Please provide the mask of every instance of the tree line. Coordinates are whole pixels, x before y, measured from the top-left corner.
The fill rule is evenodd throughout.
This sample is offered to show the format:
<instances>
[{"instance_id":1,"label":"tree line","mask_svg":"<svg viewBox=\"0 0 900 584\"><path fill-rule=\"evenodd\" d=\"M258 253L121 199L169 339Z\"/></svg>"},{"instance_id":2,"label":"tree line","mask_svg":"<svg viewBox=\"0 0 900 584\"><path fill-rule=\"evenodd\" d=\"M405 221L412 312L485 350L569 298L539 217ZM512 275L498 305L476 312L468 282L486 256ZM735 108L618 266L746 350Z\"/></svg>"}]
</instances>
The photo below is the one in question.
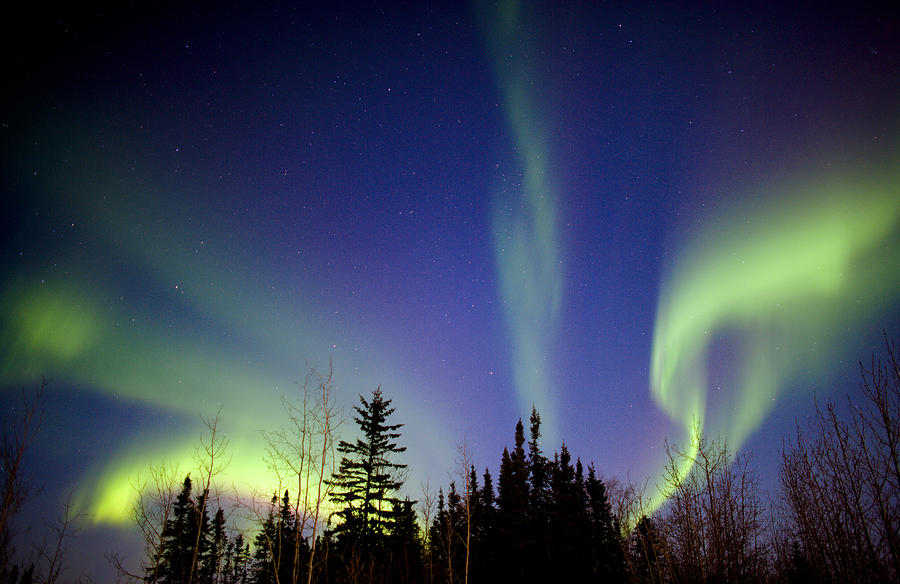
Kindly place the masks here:
<instances>
[{"instance_id":1,"label":"tree line","mask_svg":"<svg viewBox=\"0 0 900 584\"><path fill-rule=\"evenodd\" d=\"M205 462L194 475L181 476L164 466L154 467L133 515L145 540L145 554L139 571L129 570L123 557L109 556L124 580L163 584L442 583L597 581L616 583L897 582L900 576L900 372L895 345L886 342L885 355L860 366L862 401L848 401L845 413L832 401L817 406L811 421L784 443L780 464L780 490L767 499L759 488L750 459L732 453L724 441L700 435L690 446L668 448L669 463L661 487L670 494L662 507L651 512L644 503L648 487L603 478L593 462L586 465L563 444L551 455L542 449L540 413L533 409L526 428L521 419L514 426L511 445L501 452L496 480L489 467L477 470L463 442L451 480L435 493L426 488L416 501L406 496L401 425L389 400L378 387L353 408L354 440L334 440L340 420L332 401L332 374L309 373L298 403L284 402L291 422L288 428L267 434L268 457L281 487L262 500L225 502L214 486L228 444L216 429L218 418L206 421L210 432L200 451ZM11 565L7 559L8 533L0 541L0 582L34 582L35 572ZM20 452L6 439L3 454L14 463ZM7 470L2 500L15 503ZM682 481L679 470L689 463L693 469ZM3 520L16 509L4 502Z\"/></svg>"}]
</instances>

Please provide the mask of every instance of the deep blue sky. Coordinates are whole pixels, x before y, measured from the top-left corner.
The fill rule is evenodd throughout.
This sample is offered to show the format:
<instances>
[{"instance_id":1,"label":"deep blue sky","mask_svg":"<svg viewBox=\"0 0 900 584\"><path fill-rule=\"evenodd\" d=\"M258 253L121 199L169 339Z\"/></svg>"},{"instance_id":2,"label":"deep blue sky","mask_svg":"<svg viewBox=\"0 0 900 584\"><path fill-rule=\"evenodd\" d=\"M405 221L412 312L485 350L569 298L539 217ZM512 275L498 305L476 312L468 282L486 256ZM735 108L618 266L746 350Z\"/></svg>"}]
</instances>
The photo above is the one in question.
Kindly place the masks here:
<instances>
[{"instance_id":1,"label":"deep blue sky","mask_svg":"<svg viewBox=\"0 0 900 584\"><path fill-rule=\"evenodd\" d=\"M809 11L779 7L635 7L632 3L521 5L510 29L490 6L409 4L371 8L247 6L32 8L20 23L29 42L6 40L2 108L2 380L5 387L35 386L41 373L52 379L46 403L48 420L34 450L36 482L48 482L46 497L88 492L124 460L138 467L166 455L175 440L194 446L201 416L221 411L239 458L257 458L258 429L282 420L277 401L311 365L322 369L334 358L337 397L346 407L380 383L405 427L412 497L421 481L446 484L458 441L469 441L478 466L495 469L517 421L535 401L545 414L548 453L565 440L574 454L595 462L603 475L641 481L656 475L664 442L684 440L684 429L653 402L650 387L651 352L660 297L694 240L711 248L757 215L776 216L797 189L814 209L818 185L843 184L839 200L852 208L859 175L885 183L876 199L895 198L900 80L900 29L895 13L852 6ZM776 382L777 396L748 439L771 486L782 438L821 396L855 392L856 361L878 350L882 328L897 339L897 208L887 202L892 214L884 235L861 255L881 266L864 311L846 307L860 301L849 292L808 317L827 326L803 328L801 348L783 347L797 365ZM708 410L720 431L743 414L732 370L749 328L782 350L777 331L794 327L792 319L758 333L754 316L724 325L703 364L711 375ZM106 527L86 530L91 547L105 546ZM747 245L765 244L769 226L760 222ZM870 278L855 255L845 276ZM523 259L512 257L522 236ZM827 320L823 310L850 316Z\"/></svg>"}]
</instances>

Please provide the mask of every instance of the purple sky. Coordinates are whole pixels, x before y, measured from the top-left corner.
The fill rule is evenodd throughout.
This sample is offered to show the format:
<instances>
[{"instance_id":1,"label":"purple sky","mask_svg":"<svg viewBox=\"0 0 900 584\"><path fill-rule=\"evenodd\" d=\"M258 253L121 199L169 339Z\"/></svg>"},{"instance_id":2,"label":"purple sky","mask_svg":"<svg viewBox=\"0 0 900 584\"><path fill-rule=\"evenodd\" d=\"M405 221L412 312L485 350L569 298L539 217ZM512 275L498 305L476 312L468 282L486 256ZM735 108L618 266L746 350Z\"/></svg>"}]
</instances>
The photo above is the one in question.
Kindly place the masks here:
<instances>
[{"instance_id":1,"label":"purple sky","mask_svg":"<svg viewBox=\"0 0 900 584\"><path fill-rule=\"evenodd\" d=\"M602 475L642 481L656 473L665 440L684 440L683 428L653 402L650 389L651 350L661 290L695 231L733 203L756 209L774 205L790 185L878 169L897 161L900 25L894 13L846 9L640 7L615 4L522 5L509 21L485 7L409 4L376 9L269 7L31 9L21 22L29 43L6 39L2 109L1 351L2 403L8 412L18 386L35 387L42 373L52 380L45 403L48 416L29 467L45 501L84 491L124 460L139 466L165 453L173 436L194 446L201 416L221 411L239 457L253 457L259 429L282 422L277 400L311 365L321 369L333 357L338 401L348 407L380 383L406 430L411 496L427 477L435 487L447 483L458 441L469 441L478 466L496 468L516 422L535 402L544 413L550 454L565 440L573 454L595 462ZM755 453L764 485L774 486L781 439L821 396L856 392L857 362L880 350L882 329L898 339L897 289L886 285L881 302L851 326L829 331L828 376L804 375L802 366L781 382L776 402L744 446ZM88 525L74 544L94 570L118 528ZM708 363L712 379L729 379L728 334ZM897 222L878 249L897 250ZM897 260L887 262L888 283L897 284Z\"/></svg>"}]
</instances>

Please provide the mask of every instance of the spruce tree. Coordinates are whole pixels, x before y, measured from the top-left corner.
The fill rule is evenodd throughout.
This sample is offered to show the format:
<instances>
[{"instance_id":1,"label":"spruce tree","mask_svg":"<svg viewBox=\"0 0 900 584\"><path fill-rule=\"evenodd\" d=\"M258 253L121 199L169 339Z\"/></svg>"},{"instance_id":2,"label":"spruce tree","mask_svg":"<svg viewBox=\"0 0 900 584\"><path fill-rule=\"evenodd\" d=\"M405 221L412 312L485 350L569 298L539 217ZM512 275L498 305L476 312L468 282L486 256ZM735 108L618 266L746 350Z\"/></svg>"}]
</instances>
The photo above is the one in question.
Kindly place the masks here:
<instances>
[{"instance_id":1,"label":"spruce tree","mask_svg":"<svg viewBox=\"0 0 900 584\"><path fill-rule=\"evenodd\" d=\"M209 584L220 581L226 552L228 545L224 513L222 509L218 508L211 525L205 553L200 557L199 576L199 584Z\"/></svg>"},{"instance_id":2,"label":"spruce tree","mask_svg":"<svg viewBox=\"0 0 900 584\"><path fill-rule=\"evenodd\" d=\"M473 568L477 561L482 547L480 525L482 518L480 507L481 501L481 495L478 483L477 475L474 465L470 465L468 476L468 496L465 504L469 514L463 517L463 522L469 521L469 525L465 526L462 534L464 543L468 539L465 552L467 556L466 565L465 581L470 583L476 580L472 576Z\"/></svg>"},{"instance_id":3,"label":"spruce tree","mask_svg":"<svg viewBox=\"0 0 900 584\"><path fill-rule=\"evenodd\" d=\"M625 561L619 534L619 524L613 515L606 487L602 480L598 479L592 463L588 468L588 476L585 486L590 522L590 533L592 565L592 574L612 583L624 582L625 576Z\"/></svg>"},{"instance_id":4,"label":"spruce tree","mask_svg":"<svg viewBox=\"0 0 900 584\"><path fill-rule=\"evenodd\" d=\"M438 488L437 511L430 527L429 538L431 549L431 565L433 581L443 582L452 580L452 557L450 553L450 543L452 542L451 523L450 515L446 507L443 489Z\"/></svg>"},{"instance_id":5,"label":"spruce tree","mask_svg":"<svg viewBox=\"0 0 900 584\"><path fill-rule=\"evenodd\" d=\"M654 521L646 516L642 516L630 536L630 549L632 572L630 580L642 583L653 583L662 581L661 559L661 539Z\"/></svg>"},{"instance_id":6,"label":"spruce tree","mask_svg":"<svg viewBox=\"0 0 900 584\"><path fill-rule=\"evenodd\" d=\"M200 510L203 506L203 499L207 494L202 494L196 502L192 497L192 484L189 475L184 480L182 488L173 505L172 516L164 526L161 538L160 553L160 562L154 562L158 567L156 573L148 573L145 578L148 582L158 582L162 584L187 584L199 581L199 562L194 565L195 547L197 547L197 557L201 558L208 552L209 522L205 512L202 517Z\"/></svg>"},{"instance_id":7,"label":"spruce tree","mask_svg":"<svg viewBox=\"0 0 900 584\"><path fill-rule=\"evenodd\" d=\"M393 531L389 537L389 554L391 562L388 580L390 582L422 582L424 577L423 550L414 507L414 502L407 498L401 502L399 509L395 513L395 522Z\"/></svg>"},{"instance_id":8,"label":"spruce tree","mask_svg":"<svg viewBox=\"0 0 900 584\"><path fill-rule=\"evenodd\" d=\"M401 474L407 465L395 462L394 457L407 449L395 442L401 435L398 431L404 424L389 424L388 419L395 410L391 406L391 400L385 399L379 385L368 400L360 396L360 406L355 406L356 415L354 419L362 435L354 442L340 441L336 449L342 456L337 473L327 482L332 489L330 499L337 509L331 517L338 519L334 531L337 547L342 551L352 550L368 561L377 553L385 551L389 537L396 527L398 513L402 512L403 502L396 494L403 484Z\"/></svg>"},{"instance_id":9,"label":"spruce tree","mask_svg":"<svg viewBox=\"0 0 900 584\"><path fill-rule=\"evenodd\" d=\"M531 535L527 556L531 564L528 570L533 580L542 581L550 576L548 569L549 527L550 495L548 481L548 474L550 470L550 463L543 454L540 443L541 435L541 417L533 406L530 418L530 439L528 443L528 457L527 462L529 481L528 520L528 531Z\"/></svg>"},{"instance_id":10,"label":"spruce tree","mask_svg":"<svg viewBox=\"0 0 900 584\"><path fill-rule=\"evenodd\" d=\"M449 524L449 530L447 538L448 570L451 566L451 580L461 580L464 569L464 550L461 549L465 539L464 512L462 506L462 500L456 486L455 481L451 481L447 498L447 512Z\"/></svg>"},{"instance_id":11,"label":"spruce tree","mask_svg":"<svg viewBox=\"0 0 900 584\"><path fill-rule=\"evenodd\" d=\"M525 442L523 425L520 418L516 426L515 435L515 448L511 454L505 447L502 457L498 485L498 505L499 509L498 526L500 537L500 550L501 563L509 567L512 573L506 576L523 581L529 573L529 543L532 539L532 534L528 533L528 504L529 492L527 478L527 462L524 447Z\"/></svg>"},{"instance_id":12,"label":"spruce tree","mask_svg":"<svg viewBox=\"0 0 900 584\"><path fill-rule=\"evenodd\" d=\"M210 551L212 546L211 535L211 526L208 514L208 492L204 492L202 495L198 496L194 504L193 519L195 525L193 529L194 538L191 542L192 554L189 561L191 573L188 583L205 584L210 584L212 574L203 574L203 567L209 560Z\"/></svg>"},{"instance_id":13,"label":"spruce tree","mask_svg":"<svg viewBox=\"0 0 900 584\"><path fill-rule=\"evenodd\" d=\"M251 562L252 580L254 584L274 584L276 580L276 573L277 559L279 555L279 536L275 510L278 501L277 494L273 493L267 516L263 521L254 541L254 554Z\"/></svg>"},{"instance_id":14,"label":"spruce tree","mask_svg":"<svg viewBox=\"0 0 900 584\"><path fill-rule=\"evenodd\" d=\"M560 576L563 581L577 581L578 570L571 548L574 542L570 539L576 534L579 514L583 512L582 498L577 489L575 472L567 446L563 443L559 453L555 455L551 471L551 505L549 521L549 563L554 573Z\"/></svg>"},{"instance_id":15,"label":"spruce tree","mask_svg":"<svg viewBox=\"0 0 900 584\"><path fill-rule=\"evenodd\" d=\"M276 543L277 547L276 560L278 577L278 582L286 584L295 582L294 575L294 562L297 545L296 518L290 500L289 492L285 490L282 499L278 518Z\"/></svg>"},{"instance_id":16,"label":"spruce tree","mask_svg":"<svg viewBox=\"0 0 900 584\"><path fill-rule=\"evenodd\" d=\"M184 557L186 553L190 516L193 506L191 492L192 486L189 474L184 480L182 489L177 496L173 505L171 518L166 521L163 527L159 551L159 560L153 563L157 568L157 573L147 574L145 579L150 582L159 582L165 584L187 582L187 577Z\"/></svg>"},{"instance_id":17,"label":"spruce tree","mask_svg":"<svg viewBox=\"0 0 900 584\"><path fill-rule=\"evenodd\" d=\"M547 477L549 462L543 454L540 444L541 432L541 417L533 407L530 419L530 440L528 444L528 469L530 481L530 505L532 509L532 516L541 520L546 519L547 488Z\"/></svg>"},{"instance_id":18,"label":"spruce tree","mask_svg":"<svg viewBox=\"0 0 900 584\"><path fill-rule=\"evenodd\" d=\"M501 573L498 569L499 558L497 524L497 511L492 476L486 467L482 479L482 486L478 493L477 520L477 537L478 547L473 569L471 571L470 581L479 582L499 582Z\"/></svg>"},{"instance_id":19,"label":"spruce tree","mask_svg":"<svg viewBox=\"0 0 900 584\"><path fill-rule=\"evenodd\" d=\"M239 532L228 541L225 556L223 571L222 584L250 584L251 580L250 563L251 559L249 543L245 543L243 533Z\"/></svg>"}]
</instances>

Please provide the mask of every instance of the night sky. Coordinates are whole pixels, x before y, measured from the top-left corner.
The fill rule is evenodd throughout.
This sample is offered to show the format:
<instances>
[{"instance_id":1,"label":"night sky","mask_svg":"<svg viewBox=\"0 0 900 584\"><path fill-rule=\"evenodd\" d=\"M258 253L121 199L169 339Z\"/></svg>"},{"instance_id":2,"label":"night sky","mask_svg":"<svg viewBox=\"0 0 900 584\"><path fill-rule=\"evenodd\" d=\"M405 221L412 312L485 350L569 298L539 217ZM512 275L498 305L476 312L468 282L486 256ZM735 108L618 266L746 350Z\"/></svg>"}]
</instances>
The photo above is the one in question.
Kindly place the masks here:
<instances>
[{"instance_id":1,"label":"night sky","mask_svg":"<svg viewBox=\"0 0 900 584\"><path fill-rule=\"evenodd\" d=\"M764 487L775 488L781 440L814 409L814 398L857 396L858 363L900 335L900 27L896 14L860 8L684 7L505 2L499 5L393 5L377 8L269 5L30 8L23 20L6 22L2 107L2 201L0 205L0 399L11 416L18 389L50 379L43 405L46 419L28 467L46 505L56 505L68 494L89 517L73 546L86 566L102 565L103 553L121 544L137 473L164 459L190 471L205 417L220 411L232 458L221 483L242 493L270 485L260 430L285 423L280 397L295 395L308 367L335 369L335 397L347 409L380 384L404 427L409 496L448 483L459 443L467 441L478 467L496 470L517 421L536 406L543 416L546 452L562 443L607 477L656 484L666 443L688 441L692 423L754 455ZM37 522L38 510L27 508L22 520Z\"/></svg>"}]
</instances>

